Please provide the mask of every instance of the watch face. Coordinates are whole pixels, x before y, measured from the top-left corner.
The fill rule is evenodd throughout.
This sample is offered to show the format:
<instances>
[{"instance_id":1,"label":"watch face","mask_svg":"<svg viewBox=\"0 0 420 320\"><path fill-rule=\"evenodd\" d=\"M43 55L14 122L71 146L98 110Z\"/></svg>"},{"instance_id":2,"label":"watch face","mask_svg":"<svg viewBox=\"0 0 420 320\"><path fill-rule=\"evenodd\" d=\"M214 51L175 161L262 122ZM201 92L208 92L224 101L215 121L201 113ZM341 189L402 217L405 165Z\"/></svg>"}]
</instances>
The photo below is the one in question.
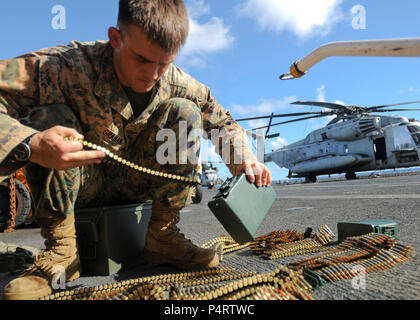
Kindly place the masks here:
<instances>
[{"instance_id":1,"label":"watch face","mask_svg":"<svg viewBox=\"0 0 420 320\"><path fill-rule=\"evenodd\" d=\"M14 149L13 153L15 158L19 161L26 161L30 158L31 154L30 146L24 143L21 143Z\"/></svg>"}]
</instances>

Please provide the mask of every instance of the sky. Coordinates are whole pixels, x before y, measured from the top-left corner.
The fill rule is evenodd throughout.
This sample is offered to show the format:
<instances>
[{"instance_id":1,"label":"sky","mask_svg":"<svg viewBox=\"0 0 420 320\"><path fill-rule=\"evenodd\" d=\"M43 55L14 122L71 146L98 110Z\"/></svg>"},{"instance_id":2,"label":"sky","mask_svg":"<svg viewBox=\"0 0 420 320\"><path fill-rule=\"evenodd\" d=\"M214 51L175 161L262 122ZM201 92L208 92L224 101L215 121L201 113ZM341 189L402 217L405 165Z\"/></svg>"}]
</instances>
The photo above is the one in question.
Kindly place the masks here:
<instances>
[{"instance_id":1,"label":"sky","mask_svg":"<svg viewBox=\"0 0 420 320\"><path fill-rule=\"evenodd\" d=\"M366 106L370 106L420 100L420 58L346 57L330 57L317 64L303 78L287 81L278 80L281 74L288 72L291 64L322 45L330 42L357 40L418 37L420 32L420 21L417 16L420 11L420 0L387 1L371 0L211 0L185 0L190 16L190 33L186 44L179 54L176 63L179 67L210 88L217 101L237 119L245 117L294 112L319 111L317 107L290 105L297 100L325 101ZM27 52L76 40L83 41L107 40L107 28L117 24L118 0L75 0L17 0L13 1L2 1L0 15L0 60L12 58ZM269 133L280 133L280 137L266 142L267 152L302 139L313 130L321 127L329 121L322 118L273 127ZM275 180L285 179L288 170L267 162ZM248 130L265 124L265 120L240 123ZM202 142L207 158L217 160L209 143ZM412 118L420 118L420 114L413 112L402 112L399 114ZM225 166L220 165L220 178L224 179L229 175ZM411 108L420 108L418 104Z\"/></svg>"}]
</instances>

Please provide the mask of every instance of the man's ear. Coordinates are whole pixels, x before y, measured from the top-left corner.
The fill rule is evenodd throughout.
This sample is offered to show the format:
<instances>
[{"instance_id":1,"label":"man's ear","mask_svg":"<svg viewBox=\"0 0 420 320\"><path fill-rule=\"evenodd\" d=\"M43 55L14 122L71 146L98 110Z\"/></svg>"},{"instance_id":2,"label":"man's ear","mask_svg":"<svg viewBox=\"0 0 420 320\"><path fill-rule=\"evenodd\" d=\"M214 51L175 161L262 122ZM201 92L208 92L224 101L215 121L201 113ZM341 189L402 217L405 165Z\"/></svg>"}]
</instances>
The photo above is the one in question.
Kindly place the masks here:
<instances>
[{"instance_id":1,"label":"man's ear","mask_svg":"<svg viewBox=\"0 0 420 320\"><path fill-rule=\"evenodd\" d=\"M115 49L119 48L121 43L121 35L120 30L114 27L110 27L108 30L108 35L111 46Z\"/></svg>"}]
</instances>

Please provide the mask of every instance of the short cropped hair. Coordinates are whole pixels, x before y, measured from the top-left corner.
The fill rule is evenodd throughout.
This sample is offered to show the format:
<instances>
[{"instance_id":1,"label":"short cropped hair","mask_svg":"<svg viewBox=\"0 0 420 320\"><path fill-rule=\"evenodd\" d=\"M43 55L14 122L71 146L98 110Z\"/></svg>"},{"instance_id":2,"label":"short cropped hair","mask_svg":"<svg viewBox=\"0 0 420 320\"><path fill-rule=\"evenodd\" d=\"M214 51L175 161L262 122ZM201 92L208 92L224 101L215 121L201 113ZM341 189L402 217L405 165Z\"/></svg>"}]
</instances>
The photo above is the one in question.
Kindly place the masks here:
<instances>
[{"instance_id":1,"label":"short cropped hair","mask_svg":"<svg viewBox=\"0 0 420 320\"><path fill-rule=\"evenodd\" d=\"M119 4L118 25L123 34L124 28L132 24L141 28L145 33L149 40L159 45L165 51L169 53L177 51L185 44L189 30L189 19L186 6L182 0L120 0Z\"/></svg>"}]
</instances>

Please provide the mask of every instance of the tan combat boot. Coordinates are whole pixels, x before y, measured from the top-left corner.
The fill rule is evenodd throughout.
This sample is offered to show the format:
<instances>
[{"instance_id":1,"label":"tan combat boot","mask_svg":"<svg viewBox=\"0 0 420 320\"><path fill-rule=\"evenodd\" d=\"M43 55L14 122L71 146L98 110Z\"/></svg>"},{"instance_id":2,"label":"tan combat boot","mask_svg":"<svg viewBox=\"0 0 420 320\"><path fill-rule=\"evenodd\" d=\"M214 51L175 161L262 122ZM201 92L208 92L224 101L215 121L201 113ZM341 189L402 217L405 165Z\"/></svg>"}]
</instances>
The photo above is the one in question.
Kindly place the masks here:
<instances>
[{"instance_id":1,"label":"tan combat boot","mask_svg":"<svg viewBox=\"0 0 420 320\"><path fill-rule=\"evenodd\" d=\"M152 216L150 220L146 237L146 242L143 254L145 258L149 263L158 264L169 264L181 269L199 268L216 267L219 263L219 259L214 250L210 249L201 248L192 243L191 240L185 238L176 226L180 219L179 211L165 207L157 203L153 203L152 210Z\"/></svg>"},{"instance_id":2,"label":"tan combat boot","mask_svg":"<svg viewBox=\"0 0 420 320\"><path fill-rule=\"evenodd\" d=\"M73 213L63 221L54 227L48 226L41 224L41 233L45 240L46 249L36 257L33 265L24 271L22 275L12 281L4 288L3 299L8 300L34 300L48 295L52 292L51 281L54 279L62 279L62 272L65 271L65 277L66 281L71 281L80 277L81 267L76 244L76 239L74 217Z\"/></svg>"}]
</instances>

